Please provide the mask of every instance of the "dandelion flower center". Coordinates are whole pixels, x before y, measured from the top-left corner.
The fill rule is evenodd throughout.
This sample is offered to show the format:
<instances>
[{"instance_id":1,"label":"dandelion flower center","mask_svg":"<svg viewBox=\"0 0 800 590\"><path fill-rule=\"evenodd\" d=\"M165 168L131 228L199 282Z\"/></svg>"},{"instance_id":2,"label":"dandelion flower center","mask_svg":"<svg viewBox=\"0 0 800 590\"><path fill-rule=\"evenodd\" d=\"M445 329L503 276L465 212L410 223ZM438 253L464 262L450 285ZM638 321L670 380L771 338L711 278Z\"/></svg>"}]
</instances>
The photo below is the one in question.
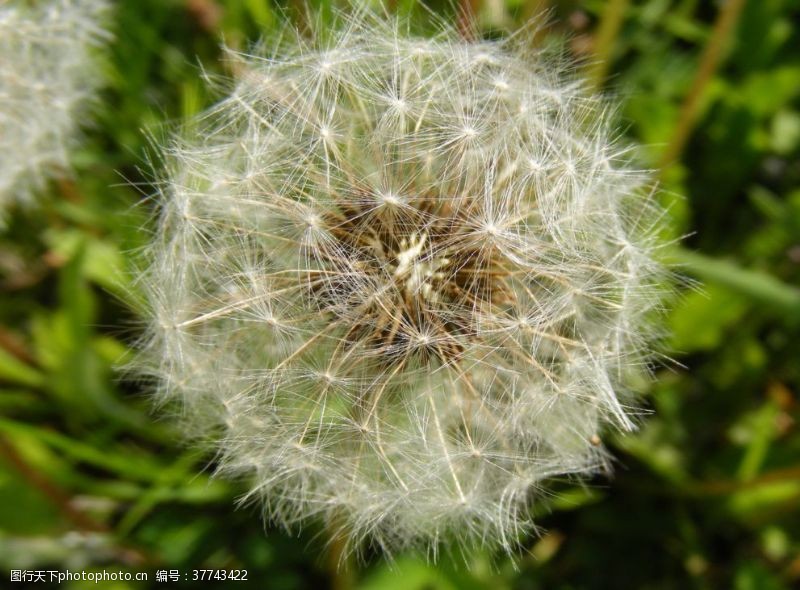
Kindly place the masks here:
<instances>
[{"instance_id":1,"label":"dandelion flower center","mask_svg":"<svg viewBox=\"0 0 800 590\"><path fill-rule=\"evenodd\" d=\"M469 219L475 200L437 197L408 199L400 209L396 207L401 201L396 195L376 198L393 206L389 208L348 204L337 206L337 213L326 218L327 232L333 240L316 242L314 255L338 281L318 280L316 268L306 277L310 284L321 284L319 303L323 309L330 306L332 315L343 315L345 321L350 321L349 336L362 343L368 341L373 351L384 355L387 361L396 362L415 354L433 354L443 361L453 361L464 345L463 340L475 337L474 313L498 306L508 300L510 292L501 254L483 239ZM341 272L362 273L372 297L364 299L362 292L342 303ZM435 347L420 346L436 342Z\"/></svg>"}]
</instances>

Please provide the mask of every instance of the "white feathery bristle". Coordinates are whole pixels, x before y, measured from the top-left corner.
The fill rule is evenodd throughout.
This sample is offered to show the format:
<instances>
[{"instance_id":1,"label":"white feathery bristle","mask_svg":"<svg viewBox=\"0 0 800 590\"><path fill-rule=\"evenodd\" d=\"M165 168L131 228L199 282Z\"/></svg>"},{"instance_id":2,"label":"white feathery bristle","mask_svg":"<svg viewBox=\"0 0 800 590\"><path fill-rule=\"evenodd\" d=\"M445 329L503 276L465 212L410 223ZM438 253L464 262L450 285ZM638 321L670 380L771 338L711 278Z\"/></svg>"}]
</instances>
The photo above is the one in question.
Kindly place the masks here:
<instances>
[{"instance_id":1,"label":"white feathery bristle","mask_svg":"<svg viewBox=\"0 0 800 590\"><path fill-rule=\"evenodd\" d=\"M253 498L263 499L268 516L290 527L317 517L341 527L355 547L365 542L391 550L414 546L434 551L440 545L500 544L511 548L533 525L530 508L548 479L591 474L608 463L599 435L610 424L626 431L634 427L622 382L645 365L663 274L653 258L659 214L646 188L649 176L629 166L605 103L585 92L560 60L521 41L467 42L446 26L434 39L416 38L392 18L360 16L309 38L298 34L249 55L238 55L241 75L229 95L191 125L167 148L169 170L162 187L162 214L142 283L149 294L152 318L141 366L159 381L162 400L179 400L189 432L215 441L222 473L250 478Z\"/></svg>"},{"instance_id":2,"label":"white feathery bristle","mask_svg":"<svg viewBox=\"0 0 800 590\"><path fill-rule=\"evenodd\" d=\"M11 203L27 203L55 172L68 169L68 150L74 143L77 131L93 99L100 80L95 50L110 37L103 24L108 7L106 0L45 0L37 1L11 0L0 4L0 218Z\"/></svg>"}]
</instances>

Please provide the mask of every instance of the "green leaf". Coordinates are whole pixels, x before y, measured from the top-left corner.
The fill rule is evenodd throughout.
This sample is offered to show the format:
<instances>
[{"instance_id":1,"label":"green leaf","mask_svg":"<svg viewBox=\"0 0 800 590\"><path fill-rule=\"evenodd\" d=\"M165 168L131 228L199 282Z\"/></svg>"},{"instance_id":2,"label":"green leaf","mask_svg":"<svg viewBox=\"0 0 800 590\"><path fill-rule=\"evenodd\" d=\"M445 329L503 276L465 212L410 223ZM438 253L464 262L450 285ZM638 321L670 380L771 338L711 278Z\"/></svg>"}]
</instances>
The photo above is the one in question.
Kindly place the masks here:
<instances>
[{"instance_id":1,"label":"green leaf","mask_svg":"<svg viewBox=\"0 0 800 590\"><path fill-rule=\"evenodd\" d=\"M45 533L56 522L60 520L57 510L51 502L36 489L24 482L15 468L0 459L0 531L30 535ZM2 546L2 538L0 538L0 546Z\"/></svg>"},{"instance_id":2,"label":"green leaf","mask_svg":"<svg viewBox=\"0 0 800 590\"><path fill-rule=\"evenodd\" d=\"M138 481L154 481L162 477L165 466L153 456L131 447L119 446L108 446L101 449L56 431L38 427L0 417L0 431L12 438L23 436L62 453L71 459Z\"/></svg>"},{"instance_id":3,"label":"green leaf","mask_svg":"<svg viewBox=\"0 0 800 590\"><path fill-rule=\"evenodd\" d=\"M393 563L385 563L381 565L370 575L365 578L358 586L358 590L459 590L437 568L422 561L409 558L403 558Z\"/></svg>"},{"instance_id":4,"label":"green leaf","mask_svg":"<svg viewBox=\"0 0 800 590\"><path fill-rule=\"evenodd\" d=\"M700 292L690 292L680 299L670 316L671 339L669 348L682 353L687 353L703 350L710 350L719 346L725 336L727 329L738 322L747 309L746 301L740 296L723 287L716 285L709 285Z\"/></svg>"},{"instance_id":5,"label":"green leaf","mask_svg":"<svg viewBox=\"0 0 800 590\"><path fill-rule=\"evenodd\" d=\"M718 284L744 296L753 301L765 304L761 309L767 313L784 315L794 320L800 319L800 289L782 282L777 278L762 272L743 268L730 261L711 258L699 253L683 249L674 249L669 254L668 261L679 265L687 272L703 280Z\"/></svg>"},{"instance_id":6,"label":"green leaf","mask_svg":"<svg viewBox=\"0 0 800 590\"><path fill-rule=\"evenodd\" d=\"M42 386L45 381L45 377L41 372L20 360L0 347L0 381L5 381L19 385L27 386L36 388Z\"/></svg>"}]
</instances>

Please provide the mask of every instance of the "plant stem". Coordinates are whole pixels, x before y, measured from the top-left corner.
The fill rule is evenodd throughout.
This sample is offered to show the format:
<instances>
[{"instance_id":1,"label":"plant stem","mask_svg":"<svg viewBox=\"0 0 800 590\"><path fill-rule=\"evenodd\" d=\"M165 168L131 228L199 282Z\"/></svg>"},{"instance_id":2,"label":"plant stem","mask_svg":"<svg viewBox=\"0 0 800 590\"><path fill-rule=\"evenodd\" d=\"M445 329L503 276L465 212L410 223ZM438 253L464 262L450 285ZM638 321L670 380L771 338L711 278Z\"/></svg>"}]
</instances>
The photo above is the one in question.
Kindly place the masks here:
<instances>
[{"instance_id":1,"label":"plant stem","mask_svg":"<svg viewBox=\"0 0 800 590\"><path fill-rule=\"evenodd\" d=\"M701 55L699 67L689 91L684 100L674 132L661 157L658 167L662 173L670 165L679 158L694 128L699 112L702 97L707 86L713 77L719 65L728 41L734 29L746 0L727 0L721 8L714 24L712 33Z\"/></svg>"},{"instance_id":2,"label":"plant stem","mask_svg":"<svg viewBox=\"0 0 800 590\"><path fill-rule=\"evenodd\" d=\"M464 39L468 41L474 41L478 29L477 16L481 8L482 0L459 0L457 7L457 27L459 32Z\"/></svg>"},{"instance_id":3,"label":"plant stem","mask_svg":"<svg viewBox=\"0 0 800 590\"><path fill-rule=\"evenodd\" d=\"M327 565L331 580L331 590L350 590L353 586L353 566L349 557L347 533L335 521L329 525L329 530L330 538L327 557Z\"/></svg>"},{"instance_id":4,"label":"plant stem","mask_svg":"<svg viewBox=\"0 0 800 590\"><path fill-rule=\"evenodd\" d=\"M793 466L785 468L773 470L751 478L746 481L742 481L738 479L728 479L704 481L698 481L691 484L688 488L690 492L696 495L725 495L735 493L744 490L756 488L762 486L779 483L797 481L800 476L800 467Z\"/></svg>"},{"instance_id":5,"label":"plant stem","mask_svg":"<svg viewBox=\"0 0 800 590\"><path fill-rule=\"evenodd\" d=\"M611 62L614 45L628 8L629 0L609 0L602 15L595 39L594 54L594 60L587 69L587 75L590 86L593 90L599 90L605 81Z\"/></svg>"},{"instance_id":6,"label":"plant stem","mask_svg":"<svg viewBox=\"0 0 800 590\"><path fill-rule=\"evenodd\" d=\"M12 465L23 479L31 486L36 489L53 504L67 521L80 530L96 532L108 532L108 528L103 524L96 521L75 508L70 501L70 497L42 473L30 466L13 445L7 440L4 435L0 433L0 457L4 458L8 464Z\"/></svg>"}]
</instances>

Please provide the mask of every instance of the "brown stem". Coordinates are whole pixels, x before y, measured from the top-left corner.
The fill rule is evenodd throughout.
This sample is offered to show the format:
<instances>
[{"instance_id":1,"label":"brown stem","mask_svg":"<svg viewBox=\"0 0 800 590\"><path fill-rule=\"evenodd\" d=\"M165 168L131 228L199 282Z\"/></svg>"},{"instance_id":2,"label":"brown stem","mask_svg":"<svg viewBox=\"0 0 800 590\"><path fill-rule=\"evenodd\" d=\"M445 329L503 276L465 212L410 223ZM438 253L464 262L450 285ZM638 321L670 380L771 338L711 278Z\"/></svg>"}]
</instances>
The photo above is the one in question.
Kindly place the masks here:
<instances>
[{"instance_id":1,"label":"brown stem","mask_svg":"<svg viewBox=\"0 0 800 590\"><path fill-rule=\"evenodd\" d=\"M594 43L594 60L588 67L587 74L591 88L596 91L601 88L606 78L610 65L615 42L627 11L629 0L609 0L603 12Z\"/></svg>"},{"instance_id":2,"label":"brown stem","mask_svg":"<svg viewBox=\"0 0 800 590\"><path fill-rule=\"evenodd\" d=\"M25 459L5 436L0 433L0 457L13 467L27 483L40 492L54 505L65 520L81 532L97 533L109 535L113 532L105 523L100 522L74 507L69 495L39 471L29 465ZM128 565L140 565L146 563L158 563L158 561L142 549L123 543L118 543L115 548L115 553L118 559Z\"/></svg>"},{"instance_id":3,"label":"brown stem","mask_svg":"<svg viewBox=\"0 0 800 590\"><path fill-rule=\"evenodd\" d=\"M329 524L330 538L327 556L327 564L328 570L331 580L331 590L351 590L354 586L354 572L350 557L347 534L346 530L340 526L337 518L337 520Z\"/></svg>"},{"instance_id":4,"label":"brown stem","mask_svg":"<svg viewBox=\"0 0 800 590\"><path fill-rule=\"evenodd\" d=\"M108 532L108 528L103 524L92 519L72 506L69 496L41 473L30 466L11 443L4 436L0 434L0 455L17 470L20 475L33 487L40 491L59 511L66 519L79 529L95 532Z\"/></svg>"},{"instance_id":5,"label":"brown stem","mask_svg":"<svg viewBox=\"0 0 800 590\"><path fill-rule=\"evenodd\" d=\"M200 28L204 31L210 33L215 33L219 28L223 15L223 11L220 5L214 0L186 0L185 6L190 15Z\"/></svg>"},{"instance_id":6,"label":"brown stem","mask_svg":"<svg viewBox=\"0 0 800 590\"><path fill-rule=\"evenodd\" d=\"M720 10L714 25L711 37L707 43L700 59L700 64L691 87L683 103L675 130L659 162L658 166L662 175L666 168L679 158L692 132L698 116L700 104L706 87L713 77L720 63L728 41L741 13L745 0L727 0Z\"/></svg>"},{"instance_id":7,"label":"brown stem","mask_svg":"<svg viewBox=\"0 0 800 590\"><path fill-rule=\"evenodd\" d=\"M84 198L74 180L64 177L59 177L55 183L60 196L65 200L71 203L79 204L84 202Z\"/></svg>"},{"instance_id":8,"label":"brown stem","mask_svg":"<svg viewBox=\"0 0 800 590\"><path fill-rule=\"evenodd\" d=\"M800 467L786 467L788 468L778 469L764 473L747 481L733 480L717 480L696 482L690 486L690 491L695 494L702 495L722 495L759 487L765 485L787 481L796 481L800 479Z\"/></svg>"},{"instance_id":9,"label":"brown stem","mask_svg":"<svg viewBox=\"0 0 800 590\"><path fill-rule=\"evenodd\" d=\"M2 326L0 326L0 347L13 356L24 363L34 366L37 364L35 359L22 340Z\"/></svg>"},{"instance_id":10,"label":"brown stem","mask_svg":"<svg viewBox=\"0 0 800 590\"><path fill-rule=\"evenodd\" d=\"M459 32L464 39L468 41L474 41L477 35L477 16L481 8L482 0L459 0L457 7L457 27Z\"/></svg>"}]
</instances>

